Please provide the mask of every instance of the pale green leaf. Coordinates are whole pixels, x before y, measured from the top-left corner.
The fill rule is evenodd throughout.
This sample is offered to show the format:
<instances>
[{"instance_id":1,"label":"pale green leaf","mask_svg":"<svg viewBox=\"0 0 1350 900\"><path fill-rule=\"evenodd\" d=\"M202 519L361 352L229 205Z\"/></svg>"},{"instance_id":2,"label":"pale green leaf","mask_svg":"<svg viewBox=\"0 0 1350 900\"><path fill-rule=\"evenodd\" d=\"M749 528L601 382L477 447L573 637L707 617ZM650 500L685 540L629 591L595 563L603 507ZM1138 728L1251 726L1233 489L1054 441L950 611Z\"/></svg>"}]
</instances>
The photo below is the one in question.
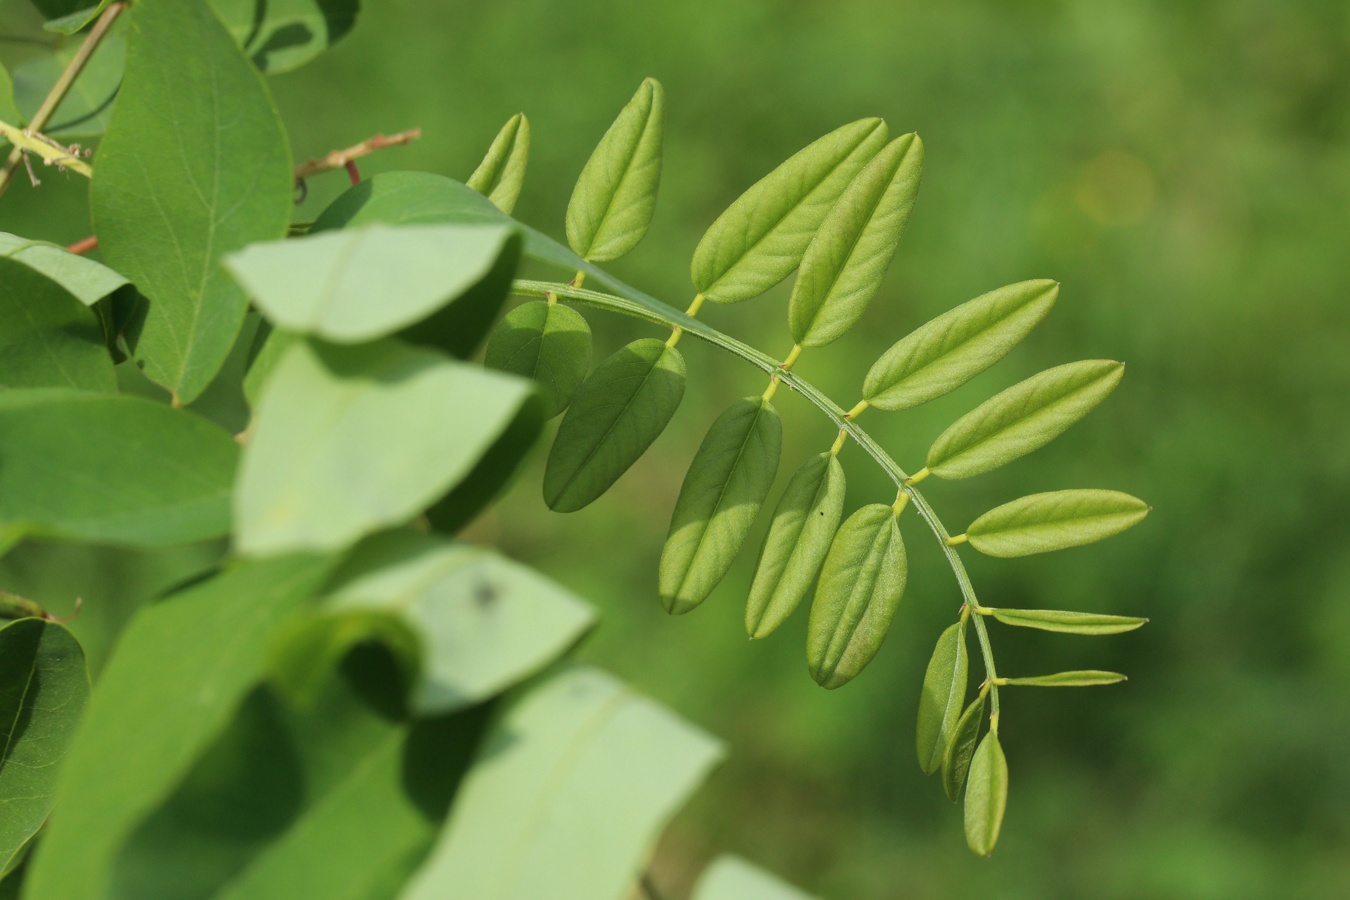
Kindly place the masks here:
<instances>
[{"instance_id":1,"label":"pale green leaf","mask_svg":"<svg viewBox=\"0 0 1350 900\"><path fill-rule=\"evenodd\" d=\"M243 388L249 407L255 409L260 401L265 384L289 347L300 338L296 335L275 329L264 320L258 328L250 353L246 374L243 383Z\"/></svg>"},{"instance_id":2,"label":"pale green leaf","mask_svg":"<svg viewBox=\"0 0 1350 900\"><path fill-rule=\"evenodd\" d=\"M926 323L888 349L867 373L862 396L871 405L888 411L914 407L952 391L1005 357L1050 311L1058 295L1058 283L1046 279L1012 284L975 298Z\"/></svg>"},{"instance_id":3,"label":"pale green leaf","mask_svg":"<svg viewBox=\"0 0 1350 900\"><path fill-rule=\"evenodd\" d=\"M926 466L936 475L948 479L964 478L990 471L1032 452L1047 444L1085 416L1110 394L1123 377L1124 363L1107 360L1087 360L1064 365L1041 372L1000 393L958 420L939 436L929 450Z\"/></svg>"},{"instance_id":4,"label":"pale green leaf","mask_svg":"<svg viewBox=\"0 0 1350 900\"><path fill-rule=\"evenodd\" d=\"M959 622L947 628L940 636L926 670L919 702L916 733L917 749L920 765L925 774L932 774L938 770L955 733L958 721L963 709L967 686L968 664L964 622Z\"/></svg>"},{"instance_id":5,"label":"pale green leaf","mask_svg":"<svg viewBox=\"0 0 1350 900\"><path fill-rule=\"evenodd\" d=\"M58 283L87 307L129 283L124 277L96 261L69 252L61 246L42 241L29 240L0 231L0 257L8 257L24 264Z\"/></svg>"},{"instance_id":6,"label":"pale green leaf","mask_svg":"<svg viewBox=\"0 0 1350 900\"><path fill-rule=\"evenodd\" d=\"M607 491L637 460L669 424L683 396L687 374L682 354L659 339L637 339L604 360L578 389L561 424L549 456L542 489L547 504L557 512L571 512L583 508Z\"/></svg>"},{"instance_id":7,"label":"pale green leaf","mask_svg":"<svg viewBox=\"0 0 1350 900\"><path fill-rule=\"evenodd\" d=\"M710 428L691 463L678 496L660 562L658 580L661 602L668 613L682 615L702 603L726 574L742 546L773 483L779 463L782 440L782 421L773 405L761 397L742 398L722 413Z\"/></svg>"},{"instance_id":8,"label":"pale green leaf","mask_svg":"<svg viewBox=\"0 0 1350 900\"><path fill-rule=\"evenodd\" d=\"M102 135L107 128L121 87L128 46L119 35L123 30L120 23L111 35L105 37L44 127L43 134L65 142ZM23 121L32 120L87 38L65 41L52 52L39 55L18 66L13 73L14 98Z\"/></svg>"},{"instance_id":9,"label":"pale green leaf","mask_svg":"<svg viewBox=\"0 0 1350 900\"><path fill-rule=\"evenodd\" d=\"M0 627L0 811L0 871L4 871L43 824L51 808L57 773L89 696L89 681L81 646L64 626L37 618L25 618Z\"/></svg>"},{"instance_id":10,"label":"pale green leaf","mask_svg":"<svg viewBox=\"0 0 1350 900\"><path fill-rule=\"evenodd\" d=\"M827 452L808 459L793 476L779 501L763 545L747 602L745 624L751 638L762 638L771 633L788 618L814 586L842 518L846 481L842 466L835 455Z\"/></svg>"},{"instance_id":11,"label":"pale green leaf","mask_svg":"<svg viewBox=\"0 0 1350 900\"><path fill-rule=\"evenodd\" d=\"M65 387L96 391L115 391L116 383L112 360L95 314L59 284L29 266L8 257L0 256L0 390L39 387Z\"/></svg>"},{"instance_id":12,"label":"pale green leaf","mask_svg":"<svg viewBox=\"0 0 1350 900\"><path fill-rule=\"evenodd\" d=\"M231 35L259 69L273 74L290 71L313 59L348 33L355 24L361 0L211 0Z\"/></svg>"},{"instance_id":13,"label":"pale green leaf","mask_svg":"<svg viewBox=\"0 0 1350 900\"><path fill-rule=\"evenodd\" d=\"M967 533L972 547L982 553L998 557L1016 557L1068 548L1096 542L1124 531L1143 520L1151 509L1143 501L1121 492L1105 490L1064 490L1030 495L1000 506L979 517L970 527Z\"/></svg>"},{"instance_id":14,"label":"pale green leaf","mask_svg":"<svg viewBox=\"0 0 1350 900\"><path fill-rule=\"evenodd\" d=\"M535 300L520 305L509 312L489 337L485 358L488 367L529 378L538 383L543 400L543 416L551 419L566 409L574 393L584 380L590 367L592 348L591 331L585 319L573 309L560 303Z\"/></svg>"},{"instance_id":15,"label":"pale green leaf","mask_svg":"<svg viewBox=\"0 0 1350 900\"><path fill-rule=\"evenodd\" d=\"M261 76L241 54L205 0L139 0L132 9L124 91L99 151L91 195L92 216L104 258L151 300L141 319L127 337L150 379L168 388L183 404L192 401L210 383L229 354L243 321L249 300L218 263L226 255L251 243L285 238L291 217L293 184L287 140L276 109Z\"/></svg>"},{"instance_id":16,"label":"pale green leaf","mask_svg":"<svg viewBox=\"0 0 1350 900\"><path fill-rule=\"evenodd\" d=\"M810 896L791 885L738 857L726 855L717 858L705 869L691 896L691 900L813 900Z\"/></svg>"},{"instance_id":17,"label":"pale green leaf","mask_svg":"<svg viewBox=\"0 0 1350 900\"><path fill-rule=\"evenodd\" d=\"M977 697L963 712L943 753L941 775L945 792L952 803L959 802L965 783L983 719L985 694L982 690Z\"/></svg>"},{"instance_id":18,"label":"pale green leaf","mask_svg":"<svg viewBox=\"0 0 1350 900\"><path fill-rule=\"evenodd\" d=\"M448 359L441 354L386 341L345 347L298 341L287 350L266 384L241 466L235 496L236 548L245 555L268 555L292 551L338 549L380 529L407 521L430 505L466 475L509 424L532 390L528 382Z\"/></svg>"},{"instance_id":19,"label":"pale green leaf","mask_svg":"<svg viewBox=\"0 0 1350 900\"><path fill-rule=\"evenodd\" d=\"M583 169L569 202L566 218L566 231L569 245L580 257L593 262L605 262L621 257L639 243L651 222L655 207L661 174L664 115L663 89L655 79L647 78L604 136Z\"/></svg>"},{"instance_id":20,"label":"pale green leaf","mask_svg":"<svg viewBox=\"0 0 1350 900\"><path fill-rule=\"evenodd\" d=\"M999 836L1007 802L1008 772L1005 756L996 735L990 732L980 743L970 764L964 811L964 822L967 841L971 850L980 856L988 856L992 853Z\"/></svg>"},{"instance_id":21,"label":"pale green leaf","mask_svg":"<svg viewBox=\"0 0 1350 900\"><path fill-rule=\"evenodd\" d=\"M1108 635L1132 631L1149 622L1146 618L1120 616L1070 611L1014 609L1000 608L991 611L994 618L1003 623L1014 626L1033 628L1046 631L1090 635Z\"/></svg>"},{"instance_id":22,"label":"pale green leaf","mask_svg":"<svg viewBox=\"0 0 1350 900\"><path fill-rule=\"evenodd\" d=\"M467 186L484 195L496 206L508 215L512 212L522 188L527 166L530 147L530 132L528 119L521 112L508 120L492 143L485 157L466 182Z\"/></svg>"},{"instance_id":23,"label":"pale green leaf","mask_svg":"<svg viewBox=\"0 0 1350 900\"><path fill-rule=\"evenodd\" d=\"M894 255L917 196L923 165L923 146L917 135L909 134L895 139L876 155L840 195L805 252L789 303L789 325L794 342L805 347L821 346L836 340L856 322L878 289Z\"/></svg>"},{"instance_id":24,"label":"pale green leaf","mask_svg":"<svg viewBox=\"0 0 1350 900\"><path fill-rule=\"evenodd\" d=\"M808 623L807 656L810 673L821 686L832 689L841 686L857 675L880 650L903 594L907 577L907 558L893 507L885 504L872 504L855 511L837 532L823 566Z\"/></svg>"},{"instance_id":25,"label":"pale green leaf","mask_svg":"<svg viewBox=\"0 0 1350 900\"><path fill-rule=\"evenodd\" d=\"M1126 676L1113 672L1097 670L1075 670L1040 676L1033 676L1002 679L1003 684L1018 686L1073 687L1108 685L1126 681Z\"/></svg>"}]
</instances>

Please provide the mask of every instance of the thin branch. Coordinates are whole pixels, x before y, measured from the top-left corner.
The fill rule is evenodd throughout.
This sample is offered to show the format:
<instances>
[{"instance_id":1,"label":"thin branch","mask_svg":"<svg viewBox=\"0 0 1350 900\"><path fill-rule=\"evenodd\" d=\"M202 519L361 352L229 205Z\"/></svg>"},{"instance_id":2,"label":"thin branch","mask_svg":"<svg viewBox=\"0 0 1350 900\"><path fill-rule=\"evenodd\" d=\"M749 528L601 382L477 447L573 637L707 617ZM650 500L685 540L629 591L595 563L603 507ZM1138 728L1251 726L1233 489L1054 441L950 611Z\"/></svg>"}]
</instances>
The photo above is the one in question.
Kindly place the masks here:
<instances>
[{"instance_id":1,"label":"thin branch","mask_svg":"<svg viewBox=\"0 0 1350 900\"><path fill-rule=\"evenodd\" d=\"M96 236L90 236L66 247L69 252L78 255L83 255L90 252L98 247L98 240Z\"/></svg>"},{"instance_id":2,"label":"thin branch","mask_svg":"<svg viewBox=\"0 0 1350 900\"><path fill-rule=\"evenodd\" d=\"M68 169L86 177L92 177L92 169L82 158L82 152L78 145L64 146L32 129L20 128L0 120L0 136L9 141L18 153L35 155L42 159L45 165L54 165L63 170Z\"/></svg>"},{"instance_id":3,"label":"thin branch","mask_svg":"<svg viewBox=\"0 0 1350 900\"><path fill-rule=\"evenodd\" d=\"M378 135L344 150L333 151L320 158L310 160L296 167L294 175L297 181L302 181L307 178L320 173L340 169L346 169L350 172L349 164L380 149L408 144L422 136L421 128L415 128L389 136Z\"/></svg>"}]
</instances>

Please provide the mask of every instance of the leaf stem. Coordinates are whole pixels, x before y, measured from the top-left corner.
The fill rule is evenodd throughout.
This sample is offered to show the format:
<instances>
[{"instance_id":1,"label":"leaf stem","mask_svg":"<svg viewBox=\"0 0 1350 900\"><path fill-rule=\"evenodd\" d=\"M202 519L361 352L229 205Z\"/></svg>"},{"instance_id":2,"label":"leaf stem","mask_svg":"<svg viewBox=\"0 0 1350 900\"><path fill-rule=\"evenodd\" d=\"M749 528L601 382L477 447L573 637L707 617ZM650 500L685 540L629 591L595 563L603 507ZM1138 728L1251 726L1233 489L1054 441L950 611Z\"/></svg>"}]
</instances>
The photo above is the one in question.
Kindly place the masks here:
<instances>
[{"instance_id":1,"label":"leaf stem","mask_svg":"<svg viewBox=\"0 0 1350 900\"><path fill-rule=\"evenodd\" d=\"M375 151L389 147L406 145L422 136L421 128L415 128L392 135L378 134L362 142L342 150L334 150L322 157L310 160L297 166L294 172L295 180L301 181L314 175L333 170L348 168L348 164Z\"/></svg>"}]
</instances>

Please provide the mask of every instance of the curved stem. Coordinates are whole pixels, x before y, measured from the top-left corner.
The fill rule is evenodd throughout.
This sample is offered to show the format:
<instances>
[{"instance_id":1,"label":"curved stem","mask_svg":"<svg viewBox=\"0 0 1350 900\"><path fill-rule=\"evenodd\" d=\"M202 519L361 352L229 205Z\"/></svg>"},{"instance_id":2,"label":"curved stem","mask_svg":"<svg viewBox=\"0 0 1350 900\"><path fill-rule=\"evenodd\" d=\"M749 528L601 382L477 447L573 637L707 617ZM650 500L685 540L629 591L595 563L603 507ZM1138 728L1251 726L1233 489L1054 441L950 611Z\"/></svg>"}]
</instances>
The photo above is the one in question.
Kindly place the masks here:
<instances>
[{"instance_id":1,"label":"curved stem","mask_svg":"<svg viewBox=\"0 0 1350 900\"><path fill-rule=\"evenodd\" d=\"M970 612L990 686L991 722L998 722L999 700L997 686L991 683L997 676L987 629L981 616L974 614L980 607L972 583L956 548L947 543L951 535L908 475L870 435L851 420L847 412L816 387L766 354L698 320L688 319L677 322L648 307L617 296L557 283L516 279L511 287L513 293L529 296L540 296L550 293L581 303L667 327L680 326L685 332L721 348L771 375L777 375L784 385L799 393L826 415L841 430L853 438L891 478L898 490L907 494L919 515L934 533L956 577L965 608Z\"/></svg>"}]
</instances>

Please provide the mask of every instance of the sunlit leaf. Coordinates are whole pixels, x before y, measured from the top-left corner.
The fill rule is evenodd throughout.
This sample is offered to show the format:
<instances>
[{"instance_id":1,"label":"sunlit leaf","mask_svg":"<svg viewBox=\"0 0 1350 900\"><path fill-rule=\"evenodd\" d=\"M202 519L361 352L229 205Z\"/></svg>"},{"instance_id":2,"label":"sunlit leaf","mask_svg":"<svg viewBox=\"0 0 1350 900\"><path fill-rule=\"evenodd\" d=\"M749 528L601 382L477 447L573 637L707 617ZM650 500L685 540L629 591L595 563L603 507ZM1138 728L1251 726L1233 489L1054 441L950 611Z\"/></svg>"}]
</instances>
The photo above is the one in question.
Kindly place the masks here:
<instances>
[{"instance_id":1,"label":"sunlit leaf","mask_svg":"<svg viewBox=\"0 0 1350 900\"><path fill-rule=\"evenodd\" d=\"M972 548L991 556L1014 557L1052 551L1092 543L1125 531L1145 518L1150 509L1143 501L1121 492L1105 490L1064 490L1030 495L1000 506L979 517L967 531Z\"/></svg>"},{"instance_id":2,"label":"sunlit leaf","mask_svg":"<svg viewBox=\"0 0 1350 900\"><path fill-rule=\"evenodd\" d=\"M65 387L96 391L114 391L116 386L112 359L106 346L103 333L95 314L59 284L24 263L0 255L0 390L39 387Z\"/></svg>"},{"instance_id":3,"label":"sunlit leaf","mask_svg":"<svg viewBox=\"0 0 1350 900\"><path fill-rule=\"evenodd\" d=\"M955 733L963 707L967 688L968 656L965 642L964 623L959 622L947 628L939 638L927 668L919 702L916 734L919 763L925 774L931 774L938 770Z\"/></svg>"},{"instance_id":4,"label":"sunlit leaf","mask_svg":"<svg viewBox=\"0 0 1350 900\"><path fill-rule=\"evenodd\" d=\"M538 300L525 303L511 310L489 337L485 360L487 366L534 380L539 386L543 401L543 414L546 419L556 416L566 408L589 371L592 353L591 331L586 321L578 312L562 304Z\"/></svg>"},{"instance_id":5,"label":"sunlit leaf","mask_svg":"<svg viewBox=\"0 0 1350 900\"><path fill-rule=\"evenodd\" d=\"M1033 628L1046 631L1090 635L1108 635L1132 631L1147 623L1149 619L1143 618L1057 610L1035 610L998 608L992 611L993 617L1003 623L1014 626Z\"/></svg>"},{"instance_id":6,"label":"sunlit leaf","mask_svg":"<svg viewBox=\"0 0 1350 900\"><path fill-rule=\"evenodd\" d=\"M728 855L717 858L705 869L694 890L690 900L811 900L811 897L791 885L738 857Z\"/></svg>"},{"instance_id":7,"label":"sunlit leaf","mask_svg":"<svg viewBox=\"0 0 1350 900\"><path fill-rule=\"evenodd\" d=\"M466 182L467 186L483 194L505 213L511 214L522 188L527 166L530 146L530 132L528 120L523 113L511 117L496 136L485 157Z\"/></svg>"},{"instance_id":8,"label":"sunlit leaf","mask_svg":"<svg viewBox=\"0 0 1350 900\"><path fill-rule=\"evenodd\" d=\"M42 241L29 240L0 231L0 257L6 257L22 263L58 283L86 306L90 306L128 283L124 277L98 262L69 252L61 246Z\"/></svg>"},{"instance_id":9,"label":"sunlit leaf","mask_svg":"<svg viewBox=\"0 0 1350 900\"><path fill-rule=\"evenodd\" d=\"M943 753L941 775L945 792L953 803L959 801L965 783L983 719L985 695L982 691L962 714Z\"/></svg>"},{"instance_id":10,"label":"sunlit leaf","mask_svg":"<svg viewBox=\"0 0 1350 900\"><path fill-rule=\"evenodd\" d=\"M1056 687L1074 687L1108 685L1126 681L1126 676L1113 672L1097 670L1078 670L1057 673L1049 675L1012 678L1004 679L1007 685Z\"/></svg>"},{"instance_id":11,"label":"sunlit leaf","mask_svg":"<svg viewBox=\"0 0 1350 900\"><path fill-rule=\"evenodd\" d=\"M980 743L970 764L964 811L965 831L968 845L973 852L982 856L990 856L998 839L1007 802L1008 772L1005 756L996 735L990 732Z\"/></svg>"}]
</instances>

